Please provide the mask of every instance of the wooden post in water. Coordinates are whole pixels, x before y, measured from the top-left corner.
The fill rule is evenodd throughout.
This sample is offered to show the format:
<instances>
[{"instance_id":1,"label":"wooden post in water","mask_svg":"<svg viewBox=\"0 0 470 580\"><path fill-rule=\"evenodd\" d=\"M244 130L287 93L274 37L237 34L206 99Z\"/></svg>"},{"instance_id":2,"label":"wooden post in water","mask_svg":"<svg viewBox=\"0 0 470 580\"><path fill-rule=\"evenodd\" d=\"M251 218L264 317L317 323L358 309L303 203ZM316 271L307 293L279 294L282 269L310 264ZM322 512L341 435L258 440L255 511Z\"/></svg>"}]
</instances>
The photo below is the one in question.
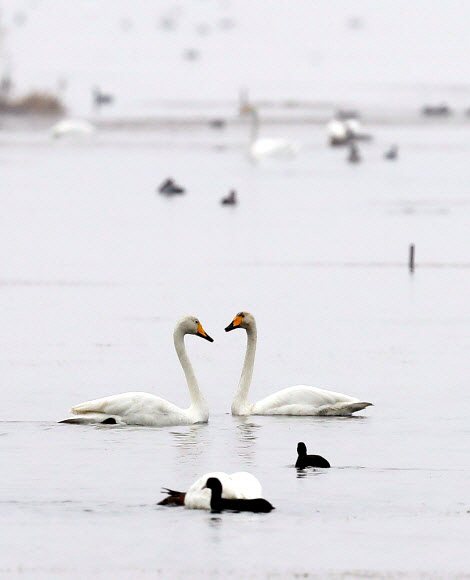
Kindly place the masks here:
<instances>
[{"instance_id":1,"label":"wooden post in water","mask_svg":"<svg viewBox=\"0 0 470 580\"><path fill-rule=\"evenodd\" d=\"M414 244L410 244L409 249L409 258L408 265L410 273L414 273L415 263L415 248Z\"/></svg>"}]
</instances>

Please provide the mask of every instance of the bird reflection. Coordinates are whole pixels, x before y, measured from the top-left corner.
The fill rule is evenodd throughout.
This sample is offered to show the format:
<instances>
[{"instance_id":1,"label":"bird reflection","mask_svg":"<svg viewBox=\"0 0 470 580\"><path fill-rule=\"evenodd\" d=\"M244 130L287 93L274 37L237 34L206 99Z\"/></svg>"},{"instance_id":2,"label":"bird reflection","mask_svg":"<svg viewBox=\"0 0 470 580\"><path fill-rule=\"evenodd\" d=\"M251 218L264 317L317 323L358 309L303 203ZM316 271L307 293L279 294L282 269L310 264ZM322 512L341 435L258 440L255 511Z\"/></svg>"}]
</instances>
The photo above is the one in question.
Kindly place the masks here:
<instances>
[{"instance_id":1,"label":"bird reflection","mask_svg":"<svg viewBox=\"0 0 470 580\"><path fill-rule=\"evenodd\" d=\"M204 451L204 441L205 425L196 425L187 426L184 431L171 431L170 433L173 438L173 444L177 451L179 456L182 457L198 456Z\"/></svg>"},{"instance_id":2,"label":"bird reflection","mask_svg":"<svg viewBox=\"0 0 470 580\"><path fill-rule=\"evenodd\" d=\"M252 422L251 422L249 418L240 418L240 423L237 427L236 431L239 442L237 446L237 454L245 460L249 464L254 464L254 446L257 439L257 431L261 426Z\"/></svg>"},{"instance_id":3,"label":"bird reflection","mask_svg":"<svg viewBox=\"0 0 470 580\"><path fill-rule=\"evenodd\" d=\"M296 477L298 478L302 478L318 476L324 475L324 470L308 469L306 469L296 468Z\"/></svg>"}]
</instances>

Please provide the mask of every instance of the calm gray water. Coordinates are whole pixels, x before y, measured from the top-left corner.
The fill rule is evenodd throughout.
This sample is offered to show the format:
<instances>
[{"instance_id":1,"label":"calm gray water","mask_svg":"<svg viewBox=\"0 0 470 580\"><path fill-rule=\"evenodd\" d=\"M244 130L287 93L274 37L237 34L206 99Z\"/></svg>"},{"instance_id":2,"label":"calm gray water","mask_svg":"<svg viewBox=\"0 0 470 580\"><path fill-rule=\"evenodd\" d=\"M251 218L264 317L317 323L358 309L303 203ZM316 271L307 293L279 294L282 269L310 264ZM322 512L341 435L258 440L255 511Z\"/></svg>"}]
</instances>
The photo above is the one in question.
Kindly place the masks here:
<instances>
[{"instance_id":1,"label":"calm gray water","mask_svg":"<svg viewBox=\"0 0 470 580\"><path fill-rule=\"evenodd\" d=\"M268 20L265 5L246 1L167 2L8 0L2 3L0 66L12 74L17 97L36 87L59 92L73 116L91 117L99 129L91 138L52 141L46 127L31 128L3 118L0 130L1 205L0 220L0 373L2 388L0 419L0 577L5 578L414 578L470 578L469 422L470 332L470 178L468 117L468 8L466 3L388 2L305 1L272 3ZM197 314L214 343L186 337L188 351L211 410L209 425L172 428L79 427L57 423L75 402L131 390L146 390L186 407L190 398L171 342L174 325L182 314ZM375 403L353 418L262 417L234 418L229 414L245 351L245 333L222 330L242 308L256 314L259 338L251 401L290 385L304 383L340 391ZM222 514L157 507L163 485L184 491L202 473L248 470L262 482L265 497L277 507L271 514ZM249 128L236 116L239 88L248 87L251 100L262 102L262 135L287 137L303 145L296 159L252 165L245 154ZM365 161L356 167L345 163L346 151L328 149L322 124L338 106L361 109L375 140L360 147ZM329 459L332 469L297 473L294 468L297 441ZM455 113L449 120L425 122L417 114L422 105L447 101ZM193 125L161 126L161 120L221 117L230 120L224 131ZM94 84L116 95L116 103L100 112L91 110L90 90ZM170 175L189 190L179 199L162 198L154 190ZM241 200L237 208L222 207L219 201L233 187ZM417 268L412 276L406 268L408 245L415 243ZM394 142L401 147L397 163L384 162L383 153ZM275 116L316 120L318 124L272 123ZM303 109L285 107L287 99L306 104ZM187 49L195 50L199 58L185 59Z\"/></svg>"},{"instance_id":2,"label":"calm gray water","mask_svg":"<svg viewBox=\"0 0 470 580\"><path fill-rule=\"evenodd\" d=\"M241 129L215 135L209 130L162 134L103 132L87 141L52 142L44 132L17 132L2 136L3 197L0 244L3 249L1 289L1 372L3 388L0 439L2 462L0 572L4 577L206 577L214 576L279 577L308 574L312 577L458 577L469 572L468 535L470 530L468 393L470 330L468 231L470 226L468 144L464 128L372 128L377 139L363 148L364 164L352 167L344 162L345 152L326 149L323 129L280 127L305 147L293 162L250 164L244 154L245 132ZM196 314L216 341L212 344L187 336L188 349L211 410L209 425L161 429L70 426L56 423L75 402L128 390L149 390L185 407L189 398L172 344L173 324L184 313ZM306 383L346 392L376 404L354 418L230 417L230 402L239 378L245 345L244 332L226 334L223 329L239 309L251 310L258 319L259 343L251 400L292 384ZM278 508L271 514L221 514L156 507L162 485L184 490L198 477L211 470L249 470L261 480L265 496ZM299 440L329 459L333 469L306 472L301 478L293 467ZM155 187L170 174L187 186L187 195L171 200L155 194ZM382 151L395 140L402 148L399 162L383 162ZM239 189L239 207L221 207L218 200L232 187ZM408 243L416 243L417 269L411 277L406 268Z\"/></svg>"}]
</instances>

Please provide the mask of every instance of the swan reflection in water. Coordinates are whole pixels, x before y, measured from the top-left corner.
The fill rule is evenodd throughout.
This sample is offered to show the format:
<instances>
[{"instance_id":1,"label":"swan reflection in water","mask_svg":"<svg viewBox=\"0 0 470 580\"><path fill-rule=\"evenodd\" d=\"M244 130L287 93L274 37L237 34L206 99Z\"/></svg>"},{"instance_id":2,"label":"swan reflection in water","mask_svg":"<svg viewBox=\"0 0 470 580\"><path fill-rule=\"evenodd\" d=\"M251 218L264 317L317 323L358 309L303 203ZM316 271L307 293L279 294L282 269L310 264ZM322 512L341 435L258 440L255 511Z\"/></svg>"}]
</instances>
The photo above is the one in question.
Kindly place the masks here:
<instances>
[{"instance_id":1,"label":"swan reflection in water","mask_svg":"<svg viewBox=\"0 0 470 580\"><path fill-rule=\"evenodd\" d=\"M257 431L262 425L254 424L250 417L238 417L236 422L240 423L236 426L236 433L238 441L238 444L236 448L237 454L249 464L254 464L254 460L255 448L254 450L255 443L258 437Z\"/></svg>"},{"instance_id":2,"label":"swan reflection in water","mask_svg":"<svg viewBox=\"0 0 470 580\"><path fill-rule=\"evenodd\" d=\"M192 457L201 455L204 451L207 441L205 435L207 431L207 424L197 424L186 427L183 431L169 431L173 439L173 445L176 449L177 453L180 458Z\"/></svg>"}]
</instances>

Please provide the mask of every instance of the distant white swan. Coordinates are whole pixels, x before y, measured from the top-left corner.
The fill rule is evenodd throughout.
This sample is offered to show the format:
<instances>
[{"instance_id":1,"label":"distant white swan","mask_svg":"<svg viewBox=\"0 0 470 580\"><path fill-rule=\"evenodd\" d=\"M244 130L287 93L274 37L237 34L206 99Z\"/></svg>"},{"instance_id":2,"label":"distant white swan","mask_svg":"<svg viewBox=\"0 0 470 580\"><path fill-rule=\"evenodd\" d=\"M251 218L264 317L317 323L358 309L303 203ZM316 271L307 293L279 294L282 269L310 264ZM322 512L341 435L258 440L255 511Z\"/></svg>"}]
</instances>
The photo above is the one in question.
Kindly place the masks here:
<instances>
[{"instance_id":1,"label":"distant white swan","mask_svg":"<svg viewBox=\"0 0 470 580\"><path fill-rule=\"evenodd\" d=\"M131 392L114 395L82 403L73 407L70 411L75 416L61 421L62 423L85 424L97 423L138 425L149 426L166 426L185 425L207 422L209 415L208 406L199 389L197 381L184 344L184 335L193 334L212 342L214 341L204 330L198 319L192 316L185 316L179 320L174 331L174 343L177 354L184 371L189 389L191 404L188 409L182 409L160 397L144 392Z\"/></svg>"},{"instance_id":2,"label":"distant white swan","mask_svg":"<svg viewBox=\"0 0 470 580\"><path fill-rule=\"evenodd\" d=\"M251 385L257 342L257 331L255 317L247 312L239 312L228 327L224 328L227 332L237 328L244 328L247 333L247 346L243 369L238 388L232 403L231 409L232 415L324 415L347 416L372 404L347 395L310 386L300 385L289 387L274 393L254 403L247 403L248 393Z\"/></svg>"},{"instance_id":3,"label":"distant white swan","mask_svg":"<svg viewBox=\"0 0 470 580\"><path fill-rule=\"evenodd\" d=\"M250 140L248 152L251 158L257 160L268 157L291 157L298 153L299 149L299 145L283 138L261 138L258 136L260 123L258 111L253 105L246 104L241 107L241 113L250 115L251 125Z\"/></svg>"},{"instance_id":4,"label":"distant white swan","mask_svg":"<svg viewBox=\"0 0 470 580\"><path fill-rule=\"evenodd\" d=\"M228 499L254 499L262 497L262 488L260 483L255 476L247 472L237 472L229 475L223 472L211 472L202 476L192 484L187 492L180 492L165 488L164 491L170 494L157 505L183 505L187 508L192 509L210 509L211 492L208 488L204 488L209 477L215 477L221 481L223 490L222 497Z\"/></svg>"},{"instance_id":5,"label":"distant white swan","mask_svg":"<svg viewBox=\"0 0 470 580\"><path fill-rule=\"evenodd\" d=\"M95 127L89 122L85 120L77 119L63 119L52 126L50 130L53 137L57 138L71 135L84 136L90 135L94 133Z\"/></svg>"}]
</instances>

